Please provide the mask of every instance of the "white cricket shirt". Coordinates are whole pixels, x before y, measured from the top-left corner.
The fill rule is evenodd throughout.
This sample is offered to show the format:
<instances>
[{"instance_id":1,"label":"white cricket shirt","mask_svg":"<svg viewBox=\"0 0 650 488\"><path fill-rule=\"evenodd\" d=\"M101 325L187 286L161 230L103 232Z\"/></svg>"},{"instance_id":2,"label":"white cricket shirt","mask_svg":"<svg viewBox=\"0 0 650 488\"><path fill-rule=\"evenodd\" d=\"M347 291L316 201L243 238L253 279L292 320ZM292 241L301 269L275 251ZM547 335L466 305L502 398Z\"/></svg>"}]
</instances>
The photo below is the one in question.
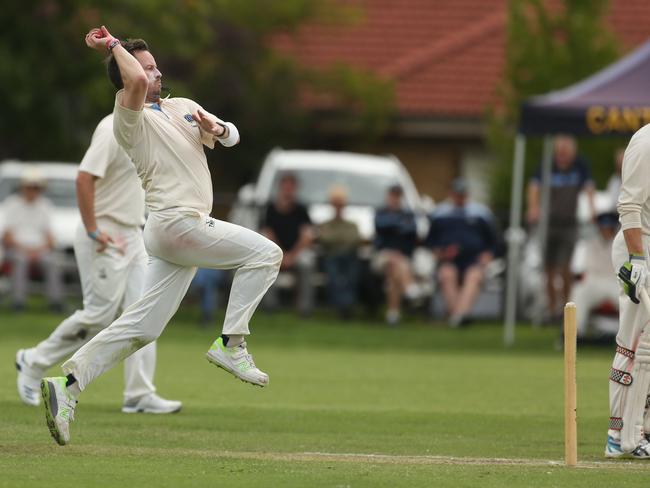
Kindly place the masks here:
<instances>
[{"instance_id":1,"label":"white cricket shirt","mask_svg":"<svg viewBox=\"0 0 650 488\"><path fill-rule=\"evenodd\" d=\"M47 235L51 234L52 208L52 204L47 198L40 196L30 203L25 200L20 194L15 194L10 196L5 199L2 205L2 210L5 220L4 230L10 231L14 239L19 245L31 248L37 248L47 245Z\"/></svg>"},{"instance_id":2,"label":"white cricket shirt","mask_svg":"<svg viewBox=\"0 0 650 488\"><path fill-rule=\"evenodd\" d=\"M643 234L650 235L650 123L638 130L632 137L624 153L622 172L622 180L617 208L622 229L641 228Z\"/></svg>"},{"instance_id":3,"label":"white cricket shirt","mask_svg":"<svg viewBox=\"0 0 650 488\"><path fill-rule=\"evenodd\" d=\"M96 218L107 217L122 225L129 226L140 226L144 224L144 193L134 165L130 158L118 144L113 134L113 114L109 114L99 123L93 135L91 143L78 169L100 178L96 181L94 206Z\"/></svg>"},{"instance_id":4,"label":"white cricket shirt","mask_svg":"<svg viewBox=\"0 0 650 488\"><path fill-rule=\"evenodd\" d=\"M117 141L126 151L133 161L146 193L145 200L150 211L155 212L172 208L209 214L212 209L213 192L211 178L203 145L214 148L216 137L204 132L192 118L192 113L201 107L193 101L185 98L169 98L162 100L159 106L155 104L146 104L141 111L134 111L124 107L119 102L122 90L117 93L114 111L114 134ZM234 145L239 138L235 126L229 123L230 136L219 141L224 145Z\"/></svg>"}]
</instances>

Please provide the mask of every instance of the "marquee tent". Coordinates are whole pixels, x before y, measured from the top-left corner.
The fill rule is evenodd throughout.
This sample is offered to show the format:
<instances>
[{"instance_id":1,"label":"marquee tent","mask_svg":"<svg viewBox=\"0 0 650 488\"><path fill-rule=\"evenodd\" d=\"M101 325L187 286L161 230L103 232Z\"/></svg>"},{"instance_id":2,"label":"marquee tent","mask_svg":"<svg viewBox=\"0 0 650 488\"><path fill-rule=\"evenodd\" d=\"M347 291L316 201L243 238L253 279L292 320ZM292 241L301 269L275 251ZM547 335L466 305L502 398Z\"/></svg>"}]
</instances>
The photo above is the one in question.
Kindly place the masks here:
<instances>
[{"instance_id":1,"label":"marquee tent","mask_svg":"<svg viewBox=\"0 0 650 488\"><path fill-rule=\"evenodd\" d=\"M531 98L522 104L520 115L520 124L515 142L509 230L505 233L508 244L508 263L504 339L505 345L513 345L515 338L515 326L517 302L517 286L521 251L525 236L521 223L524 185L524 163L526 140L527 136L544 136L542 164L541 207L548 210L550 193L550 179L552 164L552 134L564 133L585 136L630 135L650 121L650 40L628 55L584 80L566 88ZM544 246L549 213L543 209L540 224L540 241Z\"/></svg>"}]
</instances>

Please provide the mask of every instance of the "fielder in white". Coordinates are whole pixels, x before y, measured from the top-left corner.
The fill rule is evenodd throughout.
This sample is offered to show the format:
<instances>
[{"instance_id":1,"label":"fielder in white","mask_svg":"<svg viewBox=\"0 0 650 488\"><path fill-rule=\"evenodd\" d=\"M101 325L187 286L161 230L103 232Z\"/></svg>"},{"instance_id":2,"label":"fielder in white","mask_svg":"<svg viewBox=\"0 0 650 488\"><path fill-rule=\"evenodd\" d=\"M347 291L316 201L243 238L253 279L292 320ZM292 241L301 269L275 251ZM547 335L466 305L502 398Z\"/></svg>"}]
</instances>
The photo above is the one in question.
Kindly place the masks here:
<instances>
[{"instance_id":1,"label":"fielder in white","mask_svg":"<svg viewBox=\"0 0 650 488\"><path fill-rule=\"evenodd\" d=\"M277 276L283 254L276 244L253 231L211 218L212 184L203 145L213 148L217 140L226 147L239 143L239 133L232 123L222 121L191 100L183 98L160 98L162 76L144 40L130 41L123 46L103 26L86 34L86 44L93 49L111 52L108 65L109 76L118 89L114 111L114 136L132 159L145 190L145 200L150 212L144 231L144 243L150 258L146 271L142 297L126 309L120 317L75 353L62 367L67 377L44 378L41 384L48 426L53 437L61 445L69 443L69 424L72 420L78 396L94 379L137 350L157 339L177 309L198 267L236 270L233 281L221 337L217 338L207 353L208 360L242 380L260 386L268 385L268 376L256 367L244 341L249 332L248 324L256 307Z\"/></svg>"},{"instance_id":2,"label":"fielder in white","mask_svg":"<svg viewBox=\"0 0 650 488\"><path fill-rule=\"evenodd\" d=\"M115 319L119 310L126 308L140 298L148 259L144 246L141 227L144 223L144 194L133 164L113 135L113 116L111 113L98 124L89 147L80 165L77 180L77 198L82 220L76 231L74 246L82 287L83 307L61 323L48 338L31 348L19 350L16 356L18 395L25 404L40 405L40 383L47 369L60 362L76 351ZM156 359L156 346L153 342L126 359L124 371L125 380L123 413L172 413L181 410L182 402L166 400L157 395L153 382Z\"/></svg>"},{"instance_id":3,"label":"fielder in white","mask_svg":"<svg viewBox=\"0 0 650 488\"><path fill-rule=\"evenodd\" d=\"M650 415L646 415L650 380L650 315L640 300L642 288L647 288L647 281L650 250L650 125L646 125L634 134L624 153L621 188L617 207L620 217L621 229L614 240L612 254L614 268L619 270L618 274L622 287L619 297L620 319L616 351L612 366L609 385L610 417L605 456L612 458L628 455L634 458L650 459L650 445L646 437L650 432Z\"/></svg>"}]
</instances>

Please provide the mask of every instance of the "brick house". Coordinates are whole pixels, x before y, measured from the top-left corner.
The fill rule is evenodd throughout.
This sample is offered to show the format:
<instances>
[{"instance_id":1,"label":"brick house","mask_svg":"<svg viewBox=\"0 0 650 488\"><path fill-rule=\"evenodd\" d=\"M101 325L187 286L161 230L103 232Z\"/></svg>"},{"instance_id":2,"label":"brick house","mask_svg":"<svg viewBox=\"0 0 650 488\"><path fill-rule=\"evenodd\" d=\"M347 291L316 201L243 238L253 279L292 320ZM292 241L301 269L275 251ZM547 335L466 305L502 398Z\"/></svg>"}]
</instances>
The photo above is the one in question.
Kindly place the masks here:
<instances>
[{"instance_id":1,"label":"brick house","mask_svg":"<svg viewBox=\"0 0 650 488\"><path fill-rule=\"evenodd\" d=\"M349 0L347 4L357 7L361 14L358 20L344 24L310 23L303 26L295 33L279 36L273 41L279 50L292 56L306 66L321 68L340 61L369 70L393 82L395 89L396 113L389 134L371 148L371 152L396 154L408 168L420 191L431 196L437 201L444 199L450 180L459 174L469 178L473 195L479 199L486 199L487 189L483 176L488 171L484 116L488 107L495 102L504 66L508 0ZM646 0L611 0L607 22L627 50L650 38L650 2ZM369 151L367 147L360 147L353 137L341 133L335 144L337 149ZM310 109L322 109L316 100L309 100Z\"/></svg>"}]
</instances>

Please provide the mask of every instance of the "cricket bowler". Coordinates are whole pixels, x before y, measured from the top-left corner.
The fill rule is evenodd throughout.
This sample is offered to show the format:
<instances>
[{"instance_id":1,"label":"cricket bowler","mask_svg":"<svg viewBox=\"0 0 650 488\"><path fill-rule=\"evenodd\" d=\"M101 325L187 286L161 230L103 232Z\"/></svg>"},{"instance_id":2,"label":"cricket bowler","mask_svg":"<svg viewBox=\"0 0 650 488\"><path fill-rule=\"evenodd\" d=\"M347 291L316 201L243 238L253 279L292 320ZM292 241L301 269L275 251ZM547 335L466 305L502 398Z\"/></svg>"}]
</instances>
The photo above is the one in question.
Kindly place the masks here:
<instances>
[{"instance_id":1,"label":"cricket bowler","mask_svg":"<svg viewBox=\"0 0 650 488\"><path fill-rule=\"evenodd\" d=\"M126 309L140 297L148 257L145 250L141 228L145 221L144 194L134 165L113 136L113 115L109 114L99 123L79 168L77 179L77 200L82 220L77 229L74 240L74 249L82 287L83 307L62 322L49 337L32 348L18 350L16 357L18 395L25 404L36 406L40 404L40 383L46 370L70 356L116 318L120 309ZM156 346L153 342L125 359L124 376L125 381L122 411L126 413L152 413L161 414L178 412L182 406L181 402L166 400L157 395L153 382L156 360Z\"/></svg>"},{"instance_id":2,"label":"cricket bowler","mask_svg":"<svg viewBox=\"0 0 650 488\"><path fill-rule=\"evenodd\" d=\"M41 386L48 426L55 441L62 445L69 443L69 425L73 418L78 396L94 379L137 350L157 339L177 309L198 267L235 270L221 336L216 339L207 353L208 360L242 380L258 386L266 386L269 381L268 375L257 368L246 347L245 336L249 334L249 322L259 302L277 276L283 253L276 244L257 233L239 226L211 218L209 214L212 208L212 184L203 145L213 149L216 141L227 148L237 144L240 138L236 126L209 113L194 101L184 98L160 98L162 76L145 42L140 40L123 45L104 26L90 30L85 40L89 48L110 53L108 64L109 77L118 90L115 98L113 129L116 140L131 158L145 190L145 202L150 212L144 228L144 244L149 256L142 296L108 327L100 332L62 365L65 376L42 379Z\"/></svg>"}]
</instances>

